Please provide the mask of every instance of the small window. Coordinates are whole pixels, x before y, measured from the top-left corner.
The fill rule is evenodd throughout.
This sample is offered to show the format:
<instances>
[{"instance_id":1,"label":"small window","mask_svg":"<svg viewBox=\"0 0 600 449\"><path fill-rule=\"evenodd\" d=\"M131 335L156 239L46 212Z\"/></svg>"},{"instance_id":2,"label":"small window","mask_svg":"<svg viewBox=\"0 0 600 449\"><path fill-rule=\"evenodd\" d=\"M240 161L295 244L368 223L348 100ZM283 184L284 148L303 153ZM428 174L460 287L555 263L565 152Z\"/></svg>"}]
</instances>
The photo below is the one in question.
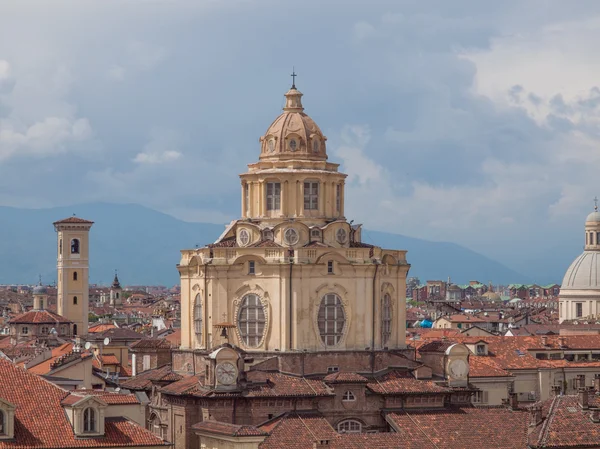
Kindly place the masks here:
<instances>
[{"instance_id":1,"label":"small window","mask_svg":"<svg viewBox=\"0 0 600 449\"><path fill-rule=\"evenodd\" d=\"M28 328L29 327L26 326L22 327L21 332L23 334L28 334L29 332Z\"/></svg>"},{"instance_id":2,"label":"small window","mask_svg":"<svg viewBox=\"0 0 600 449\"><path fill-rule=\"evenodd\" d=\"M355 395L351 391L347 391L343 394L342 401L347 402L355 401L356 399Z\"/></svg>"},{"instance_id":3,"label":"small window","mask_svg":"<svg viewBox=\"0 0 600 449\"><path fill-rule=\"evenodd\" d=\"M583 316L583 305L580 301L579 303L576 303L576 317L580 318L581 317Z\"/></svg>"},{"instance_id":4,"label":"small window","mask_svg":"<svg viewBox=\"0 0 600 449\"><path fill-rule=\"evenodd\" d=\"M298 144L296 140L295 139L291 139L289 142L289 149L292 151L296 151Z\"/></svg>"},{"instance_id":5,"label":"small window","mask_svg":"<svg viewBox=\"0 0 600 449\"><path fill-rule=\"evenodd\" d=\"M384 296L382 303L382 344L383 346L387 345L390 340L392 331L392 310L391 297L387 292Z\"/></svg>"},{"instance_id":6,"label":"small window","mask_svg":"<svg viewBox=\"0 0 600 449\"><path fill-rule=\"evenodd\" d=\"M351 420L347 420L341 421L338 425L338 432L341 433L361 433L362 429L362 423L356 420L353 420L349 419Z\"/></svg>"},{"instance_id":7,"label":"small window","mask_svg":"<svg viewBox=\"0 0 600 449\"><path fill-rule=\"evenodd\" d=\"M327 270L328 274L334 274L334 265L333 261L328 261L327 264Z\"/></svg>"},{"instance_id":8,"label":"small window","mask_svg":"<svg viewBox=\"0 0 600 449\"><path fill-rule=\"evenodd\" d=\"M7 431L6 415L5 414L1 409L0 412L0 435L6 435Z\"/></svg>"},{"instance_id":9,"label":"small window","mask_svg":"<svg viewBox=\"0 0 600 449\"><path fill-rule=\"evenodd\" d=\"M96 412L93 408L89 407L84 410L83 418L84 424L84 432L95 432L96 430Z\"/></svg>"},{"instance_id":10,"label":"small window","mask_svg":"<svg viewBox=\"0 0 600 449\"><path fill-rule=\"evenodd\" d=\"M76 305L78 304L78 300L77 296L74 296L73 299L73 304Z\"/></svg>"},{"instance_id":11,"label":"small window","mask_svg":"<svg viewBox=\"0 0 600 449\"><path fill-rule=\"evenodd\" d=\"M77 272L73 272L73 281L77 281L78 279L78 274Z\"/></svg>"},{"instance_id":12,"label":"small window","mask_svg":"<svg viewBox=\"0 0 600 449\"><path fill-rule=\"evenodd\" d=\"M248 274L251 275L255 275L255 261L249 261L248 266Z\"/></svg>"},{"instance_id":13,"label":"small window","mask_svg":"<svg viewBox=\"0 0 600 449\"><path fill-rule=\"evenodd\" d=\"M335 373L339 372L339 367L337 366L330 366L327 368L327 372L328 374Z\"/></svg>"},{"instance_id":14,"label":"small window","mask_svg":"<svg viewBox=\"0 0 600 449\"><path fill-rule=\"evenodd\" d=\"M318 153L319 151L319 141L318 139L314 139L313 142L313 151L314 153Z\"/></svg>"},{"instance_id":15,"label":"small window","mask_svg":"<svg viewBox=\"0 0 600 449\"><path fill-rule=\"evenodd\" d=\"M142 370L145 371L149 370L151 368L150 365L151 360L150 355L143 355L142 366Z\"/></svg>"},{"instance_id":16,"label":"small window","mask_svg":"<svg viewBox=\"0 0 600 449\"><path fill-rule=\"evenodd\" d=\"M48 334L48 327L44 326L41 329L41 333L45 335Z\"/></svg>"},{"instance_id":17,"label":"small window","mask_svg":"<svg viewBox=\"0 0 600 449\"><path fill-rule=\"evenodd\" d=\"M312 229L311 232L311 237L316 239L320 239L321 237L321 233L320 229Z\"/></svg>"},{"instance_id":18,"label":"small window","mask_svg":"<svg viewBox=\"0 0 600 449\"><path fill-rule=\"evenodd\" d=\"M337 184L336 187L336 211L339 212L341 211L341 184Z\"/></svg>"},{"instance_id":19,"label":"small window","mask_svg":"<svg viewBox=\"0 0 600 449\"><path fill-rule=\"evenodd\" d=\"M479 355L485 355L486 353L485 346L484 344L480 344L476 346L476 354Z\"/></svg>"},{"instance_id":20,"label":"small window","mask_svg":"<svg viewBox=\"0 0 600 449\"><path fill-rule=\"evenodd\" d=\"M62 257L62 239L63 238L59 239L59 253Z\"/></svg>"},{"instance_id":21,"label":"small window","mask_svg":"<svg viewBox=\"0 0 600 449\"><path fill-rule=\"evenodd\" d=\"M195 296L194 313L194 327L197 340L199 344L202 344L203 326L203 313L201 297L200 292Z\"/></svg>"},{"instance_id":22,"label":"small window","mask_svg":"<svg viewBox=\"0 0 600 449\"><path fill-rule=\"evenodd\" d=\"M80 252L80 243L79 239L72 239L71 242L71 254L79 254Z\"/></svg>"}]
</instances>

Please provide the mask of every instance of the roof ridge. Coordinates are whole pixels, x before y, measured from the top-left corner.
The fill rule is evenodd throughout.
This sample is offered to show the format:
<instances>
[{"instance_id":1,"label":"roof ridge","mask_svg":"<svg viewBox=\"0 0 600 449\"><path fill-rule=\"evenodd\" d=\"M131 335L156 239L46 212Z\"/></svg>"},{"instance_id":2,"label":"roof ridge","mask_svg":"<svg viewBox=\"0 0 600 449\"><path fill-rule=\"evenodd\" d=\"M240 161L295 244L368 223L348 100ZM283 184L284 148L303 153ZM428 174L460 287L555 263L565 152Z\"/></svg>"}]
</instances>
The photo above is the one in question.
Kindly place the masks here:
<instances>
[{"instance_id":1,"label":"roof ridge","mask_svg":"<svg viewBox=\"0 0 600 449\"><path fill-rule=\"evenodd\" d=\"M551 424L555 415L554 411L560 401L561 396L555 396L549 409L547 418L543 425L540 431L540 435L538 437L538 443L545 444L549 437L548 432Z\"/></svg>"}]
</instances>

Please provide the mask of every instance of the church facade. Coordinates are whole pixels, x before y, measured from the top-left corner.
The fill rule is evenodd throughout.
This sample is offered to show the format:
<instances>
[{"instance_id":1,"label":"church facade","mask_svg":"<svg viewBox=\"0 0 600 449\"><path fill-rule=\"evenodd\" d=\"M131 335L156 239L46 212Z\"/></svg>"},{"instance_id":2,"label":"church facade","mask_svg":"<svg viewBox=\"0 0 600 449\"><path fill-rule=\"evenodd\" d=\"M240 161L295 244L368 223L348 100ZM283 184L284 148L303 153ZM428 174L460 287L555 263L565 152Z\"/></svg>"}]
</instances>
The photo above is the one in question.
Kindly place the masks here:
<instances>
[{"instance_id":1,"label":"church facade","mask_svg":"<svg viewBox=\"0 0 600 449\"><path fill-rule=\"evenodd\" d=\"M338 171L339 164L328 161L327 140L317 125L304 111L301 92L294 86L285 95L285 107L260 139L259 161L248 165L248 170L241 175L241 218L230 223L217 241L202 248L183 250L178 268L181 281L181 306L182 350L203 352L227 342L248 352L295 351L346 351L405 348L405 303L406 277L410 266L406 259L406 251L384 249L361 241L361 227L345 218L345 174Z\"/></svg>"}]
</instances>

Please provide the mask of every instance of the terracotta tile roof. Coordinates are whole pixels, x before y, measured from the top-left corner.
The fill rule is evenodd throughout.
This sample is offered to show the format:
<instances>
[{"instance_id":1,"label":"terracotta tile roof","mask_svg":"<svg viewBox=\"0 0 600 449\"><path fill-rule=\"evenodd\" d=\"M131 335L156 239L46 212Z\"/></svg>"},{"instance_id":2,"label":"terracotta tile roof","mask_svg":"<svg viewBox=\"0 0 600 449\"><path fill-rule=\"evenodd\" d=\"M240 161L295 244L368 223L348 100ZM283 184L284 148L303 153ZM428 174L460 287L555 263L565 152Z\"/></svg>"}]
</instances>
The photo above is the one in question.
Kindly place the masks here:
<instances>
[{"instance_id":1,"label":"terracotta tile roof","mask_svg":"<svg viewBox=\"0 0 600 449\"><path fill-rule=\"evenodd\" d=\"M60 323L69 324L73 323L71 321L55 313L51 312L47 310L33 310L28 312L23 313L9 320L9 323L14 324L55 324Z\"/></svg>"},{"instance_id":2,"label":"terracotta tile roof","mask_svg":"<svg viewBox=\"0 0 600 449\"><path fill-rule=\"evenodd\" d=\"M34 366L28 367L27 370L32 373L41 375L50 373L58 367L53 366L60 358L67 355L71 353L73 349L73 343L66 343L56 348L52 349L51 358L40 363ZM81 359L84 360L90 357L92 355L85 352L81 354Z\"/></svg>"},{"instance_id":3,"label":"terracotta tile roof","mask_svg":"<svg viewBox=\"0 0 600 449\"><path fill-rule=\"evenodd\" d=\"M192 429L206 431L213 433L230 436L264 436L268 435L268 433L256 427L248 425L238 425L214 421L203 421L192 426Z\"/></svg>"},{"instance_id":4,"label":"terracotta tile roof","mask_svg":"<svg viewBox=\"0 0 600 449\"><path fill-rule=\"evenodd\" d=\"M202 387L201 379L204 377L196 375L192 376L183 377L179 380L161 388L161 393L165 394L182 395L189 394L193 394L199 391Z\"/></svg>"},{"instance_id":5,"label":"terracotta tile roof","mask_svg":"<svg viewBox=\"0 0 600 449\"><path fill-rule=\"evenodd\" d=\"M417 449L424 449L423 441L407 441L400 438L397 433L385 433L367 434L363 433L361 434L344 434L331 441L329 445L330 449Z\"/></svg>"},{"instance_id":6,"label":"terracotta tile roof","mask_svg":"<svg viewBox=\"0 0 600 449\"><path fill-rule=\"evenodd\" d=\"M375 246L367 243L351 241L349 244L349 247L354 248L375 248Z\"/></svg>"},{"instance_id":7,"label":"terracotta tile roof","mask_svg":"<svg viewBox=\"0 0 600 449\"><path fill-rule=\"evenodd\" d=\"M315 441L330 440L334 440L339 436L324 417L317 413L298 413L290 412L264 426L260 426L263 431L269 429L270 436L266 438L264 442L259 445L259 449L279 449L283 448L292 449L313 449Z\"/></svg>"},{"instance_id":8,"label":"terracotta tile roof","mask_svg":"<svg viewBox=\"0 0 600 449\"><path fill-rule=\"evenodd\" d=\"M536 448L562 448L585 447L598 447L600 443L600 423L594 423L590 418L590 411L581 409L577 395L558 396L538 404L542 406L543 421L539 423L529 437L530 446ZM591 392L589 405L597 405L597 400Z\"/></svg>"},{"instance_id":9,"label":"terracotta tile roof","mask_svg":"<svg viewBox=\"0 0 600 449\"><path fill-rule=\"evenodd\" d=\"M396 432L397 438L412 441L419 441L425 447L434 447L440 449L475 448L500 449L523 449L527 447L527 436L529 420L529 413L525 411L513 411L504 407L458 407L450 406L443 409L407 410L400 412L388 414L386 418Z\"/></svg>"},{"instance_id":10,"label":"terracotta tile roof","mask_svg":"<svg viewBox=\"0 0 600 449\"><path fill-rule=\"evenodd\" d=\"M299 377L278 373L267 373L267 382L263 385L249 386L249 390L245 397L273 397L326 396L334 394L323 381Z\"/></svg>"},{"instance_id":11,"label":"terracotta tile roof","mask_svg":"<svg viewBox=\"0 0 600 449\"><path fill-rule=\"evenodd\" d=\"M146 338L133 343L130 347L130 349L169 349L172 347L171 343L163 338Z\"/></svg>"},{"instance_id":12,"label":"terracotta tile roof","mask_svg":"<svg viewBox=\"0 0 600 449\"><path fill-rule=\"evenodd\" d=\"M236 247L238 246L235 237L230 237L223 239L219 242L206 245L206 247L211 248L232 247Z\"/></svg>"},{"instance_id":13,"label":"terracotta tile roof","mask_svg":"<svg viewBox=\"0 0 600 449\"><path fill-rule=\"evenodd\" d=\"M10 361L0 359L0 397L16 406L15 415L15 439L11 441L0 441L0 449L64 448L160 446L165 444L162 440L143 428L123 418L105 418L105 435L101 437L93 437L82 439L76 438L61 403L70 393L39 377L13 365Z\"/></svg>"},{"instance_id":14,"label":"terracotta tile roof","mask_svg":"<svg viewBox=\"0 0 600 449\"><path fill-rule=\"evenodd\" d=\"M144 371L136 376L121 382L121 387L129 389L140 390L151 389L153 382L176 382L184 377L173 372L171 365L166 365L157 369Z\"/></svg>"},{"instance_id":15,"label":"terracotta tile roof","mask_svg":"<svg viewBox=\"0 0 600 449\"><path fill-rule=\"evenodd\" d=\"M165 337L166 340L176 347L179 347L181 343L181 328L177 329L176 329L171 333L166 336Z\"/></svg>"},{"instance_id":16,"label":"terracotta tile roof","mask_svg":"<svg viewBox=\"0 0 600 449\"><path fill-rule=\"evenodd\" d=\"M469 356L469 378L492 377L508 377L513 376L511 373L501 368L491 357L479 356Z\"/></svg>"},{"instance_id":17,"label":"terracotta tile roof","mask_svg":"<svg viewBox=\"0 0 600 449\"><path fill-rule=\"evenodd\" d=\"M368 382L368 379L364 377L359 374L355 373L337 372L338 373L333 373L326 376L323 380L327 383L364 383Z\"/></svg>"},{"instance_id":18,"label":"terracotta tile roof","mask_svg":"<svg viewBox=\"0 0 600 449\"><path fill-rule=\"evenodd\" d=\"M141 404L135 394L124 394L102 390L72 390L70 395L62 401L64 403L71 398L76 402L87 396L91 395L100 397L104 402L110 405L117 404Z\"/></svg>"},{"instance_id":19,"label":"terracotta tile roof","mask_svg":"<svg viewBox=\"0 0 600 449\"><path fill-rule=\"evenodd\" d=\"M425 352L444 353L447 349L456 344L456 342L452 340L448 339L441 339L425 342L419 345L419 352Z\"/></svg>"},{"instance_id":20,"label":"terracotta tile roof","mask_svg":"<svg viewBox=\"0 0 600 449\"><path fill-rule=\"evenodd\" d=\"M429 394L434 393L439 394L452 392L452 390L438 385L431 381L420 380L416 379L408 372L392 371L379 378L375 379L366 386L375 393L382 394Z\"/></svg>"},{"instance_id":21,"label":"terracotta tile roof","mask_svg":"<svg viewBox=\"0 0 600 449\"><path fill-rule=\"evenodd\" d=\"M451 322L462 323L482 323L486 322L486 321L482 319L475 316L462 314L457 314L453 315L440 317L440 319L445 319Z\"/></svg>"},{"instance_id":22,"label":"terracotta tile roof","mask_svg":"<svg viewBox=\"0 0 600 449\"><path fill-rule=\"evenodd\" d=\"M88 333L96 333L103 332L109 329L112 329L116 327L114 324L97 324L93 326L92 326L88 329Z\"/></svg>"},{"instance_id":23,"label":"terracotta tile roof","mask_svg":"<svg viewBox=\"0 0 600 449\"><path fill-rule=\"evenodd\" d=\"M117 358L115 354L109 353L108 353L100 355L99 353L97 356L102 365L119 365L120 363Z\"/></svg>"},{"instance_id":24,"label":"terracotta tile roof","mask_svg":"<svg viewBox=\"0 0 600 449\"><path fill-rule=\"evenodd\" d=\"M56 221L52 224L57 224L64 223L66 224L71 223L88 224L92 224L95 222L87 220L74 216L72 216L61 220Z\"/></svg>"},{"instance_id":25,"label":"terracotta tile roof","mask_svg":"<svg viewBox=\"0 0 600 449\"><path fill-rule=\"evenodd\" d=\"M144 338L143 335L132 330L125 328L112 328L101 332L93 334L93 339L96 341L102 340L108 336L111 340L140 340Z\"/></svg>"}]
</instances>

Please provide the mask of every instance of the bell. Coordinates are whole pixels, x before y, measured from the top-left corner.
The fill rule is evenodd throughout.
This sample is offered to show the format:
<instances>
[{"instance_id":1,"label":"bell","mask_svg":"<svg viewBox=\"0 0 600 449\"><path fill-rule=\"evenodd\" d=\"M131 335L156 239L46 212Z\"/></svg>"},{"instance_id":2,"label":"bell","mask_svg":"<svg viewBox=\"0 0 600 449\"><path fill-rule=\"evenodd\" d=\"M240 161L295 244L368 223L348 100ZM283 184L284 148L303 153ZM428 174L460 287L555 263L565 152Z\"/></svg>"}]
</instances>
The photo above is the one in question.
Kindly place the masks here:
<instances>
[{"instance_id":1,"label":"bell","mask_svg":"<svg viewBox=\"0 0 600 449\"><path fill-rule=\"evenodd\" d=\"M227 334L227 330L224 326L221 331L220 337L221 336L222 338L226 338L228 337Z\"/></svg>"}]
</instances>

